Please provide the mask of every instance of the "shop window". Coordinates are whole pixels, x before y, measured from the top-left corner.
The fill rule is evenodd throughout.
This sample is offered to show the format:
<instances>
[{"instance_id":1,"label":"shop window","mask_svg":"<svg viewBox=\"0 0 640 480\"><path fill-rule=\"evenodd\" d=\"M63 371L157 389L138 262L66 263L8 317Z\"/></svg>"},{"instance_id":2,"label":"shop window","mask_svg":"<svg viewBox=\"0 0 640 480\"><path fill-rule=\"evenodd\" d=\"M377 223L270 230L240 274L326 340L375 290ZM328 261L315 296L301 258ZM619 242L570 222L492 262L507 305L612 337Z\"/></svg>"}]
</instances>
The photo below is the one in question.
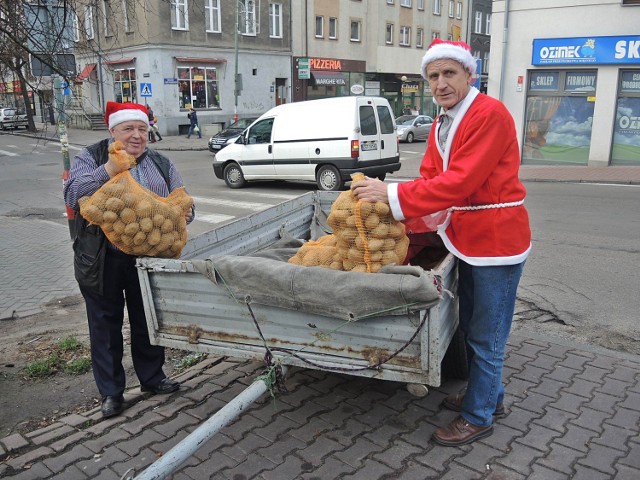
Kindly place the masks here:
<instances>
[{"instance_id":1,"label":"shop window","mask_svg":"<svg viewBox=\"0 0 640 480\"><path fill-rule=\"evenodd\" d=\"M529 76L529 80L526 104L522 161L527 164L562 164L587 165L591 140L592 123L595 101L596 71L532 71Z\"/></svg>"},{"instance_id":2,"label":"shop window","mask_svg":"<svg viewBox=\"0 0 640 480\"><path fill-rule=\"evenodd\" d=\"M128 68L126 69L121 69L113 70L114 86L114 95L115 101L120 103L125 102L130 102L137 103L137 90L136 73L135 68Z\"/></svg>"},{"instance_id":3,"label":"shop window","mask_svg":"<svg viewBox=\"0 0 640 480\"><path fill-rule=\"evenodd\" d=\"M179 108L183 109L194 108L220 108L220 102L217 75L217 69L212 67L178 67L179 104Z\"/></svg>"},{"instance_id":4,"label":"shop window","mask_svg":"<svg viewBox=\"0 0 640 480\"><path fill-rule=\"evenodd\" d=\"M615 165L640 165L640 70L620 71L620 80L618 88L618 94L616 116L613 135L611 163Z\"/></svg>"}]
</instances>

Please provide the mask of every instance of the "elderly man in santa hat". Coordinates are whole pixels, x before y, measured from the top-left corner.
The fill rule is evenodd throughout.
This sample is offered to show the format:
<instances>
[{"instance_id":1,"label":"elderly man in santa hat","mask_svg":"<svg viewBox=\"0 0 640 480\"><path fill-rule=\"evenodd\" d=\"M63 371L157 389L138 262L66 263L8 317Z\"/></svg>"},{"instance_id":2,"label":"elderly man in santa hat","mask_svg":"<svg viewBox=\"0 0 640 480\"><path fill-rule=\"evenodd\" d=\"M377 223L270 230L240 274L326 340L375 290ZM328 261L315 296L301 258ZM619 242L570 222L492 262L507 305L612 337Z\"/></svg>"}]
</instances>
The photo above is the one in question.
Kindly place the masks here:
<instances>
[{"instance_id":1,"label":"elderly man in santa hat","mask_svg":"<svg viewBox=\"0 0 640 480\"><path fill-rule=\"evenodd\" d=\"M136 158L136 165L129 170L133 178L146 188L163 197L184 184L173 162L158 152L147 149L149 122L147 109L141 104L108 102L105 117L111 137L83 149L75 156L68 180L64 184L65 203L77 213L74 243L74 272L85 301L89 326L93 374L102 399L102 415L107 418L117 415L124 409L125 371L122 364L123 352L123 338L122 331L125 303L131 329L131 352L134 368L143 391L158 394L172 393L179 389L179 383L166 377L163 368L165 359L164 348L150 344L144 309L134 256L128 255L109 242L100 228L85 221L80 214L78 200L95 192L111 178L125 169L116 162L109 159L108 146L112 141L122 141L125 151ZM193 207L186 221L192 221L194 214Z\"/></svg>"},{"instance_id":2,"label":"elderly man in santa hat","mask_svg":"<svg viewBox=\"0 0 640 480\"><path fill-rule=\"evenodd\" d=\"M515 306L516 292L526 259L531 249L531 236L528 214L523 204L526 192L518 176L520 153L513 118L501 102L481 93L473 86L476 64L467 43L435 39L422 59L422 74L429 83L435 101L441 108L435 127L431 132L420 170L421 177L409 182L388 184L372 178L353 183L351 189L360 200L388 202L396 220L404 220L411 239L433 228L446 247L458 260L459 326L465 335L470 376L465 392L448 396L443 402L443 407L461 413L448 425L437 429L432 436L433 441L444 446L457 446L470 443L493 434L493 419L505 415L502 376L505 350Z\"/></svg>"}]
</instances>

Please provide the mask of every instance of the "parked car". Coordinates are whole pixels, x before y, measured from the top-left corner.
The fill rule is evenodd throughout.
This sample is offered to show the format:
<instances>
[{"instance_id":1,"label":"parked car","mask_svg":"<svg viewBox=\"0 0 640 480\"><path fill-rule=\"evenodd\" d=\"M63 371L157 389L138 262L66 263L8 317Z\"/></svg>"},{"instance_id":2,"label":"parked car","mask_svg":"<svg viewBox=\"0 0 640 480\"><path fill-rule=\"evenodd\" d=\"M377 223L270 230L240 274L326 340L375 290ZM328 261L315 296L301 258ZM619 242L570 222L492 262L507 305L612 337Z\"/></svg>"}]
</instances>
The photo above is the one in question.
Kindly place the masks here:
<instances>
[{"instance_id":1,"label":"parked car","mask_svg":"<svg viewBox=\"0 0 640 480\"><path fill-rule=\"evenodd\" d=\"M432 117L424 115L402 115L396 119L398 141L411 143L415 140L426 140L428 137L432 127L434 120Z\"/></svg>"},{"instance_id":2,"label":"parked car","mask_svg":"<svg viewBox=\"0 0 640 480\"><path fill-rule=\"evenodd\" d=\"M242 118L231 124L225 129L217 133L210 138L208 145L209 151L215 153L236 140L244 130L254 122L259 117L250 117L248 118Z\"/></svg>"},{"instance_id":3,"label":"parked car","mask_svg":"<svg viewBox=\"0 0 640 480\"><path fill-rule=\"evenodd\" d=\"M28 122L27 115L20 113L14 108L0 108L0 129L5 130L9 128L14 129L18 127L23 127L28 128Z\"/></svg>"}]
</instances>

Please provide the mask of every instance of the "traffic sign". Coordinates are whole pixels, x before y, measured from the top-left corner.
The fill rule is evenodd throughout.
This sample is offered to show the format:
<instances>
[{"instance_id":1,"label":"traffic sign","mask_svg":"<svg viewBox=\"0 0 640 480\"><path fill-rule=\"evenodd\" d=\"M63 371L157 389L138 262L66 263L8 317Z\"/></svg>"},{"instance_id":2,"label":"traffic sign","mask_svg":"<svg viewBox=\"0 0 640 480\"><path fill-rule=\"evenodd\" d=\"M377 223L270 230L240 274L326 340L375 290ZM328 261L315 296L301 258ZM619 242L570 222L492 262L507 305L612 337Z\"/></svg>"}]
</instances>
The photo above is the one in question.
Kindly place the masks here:
<instances>
[{"instance_id":1,"label":"traffic sign","mask_svg":"<svg viewBox=\"0 0 640 480\"><path fill-rule=\"evenodd\" d=\"M140 95L143 97L151 97L152 95L152 84L150 83L141 83L140 86Z\"/></svg>"}]
</instances>

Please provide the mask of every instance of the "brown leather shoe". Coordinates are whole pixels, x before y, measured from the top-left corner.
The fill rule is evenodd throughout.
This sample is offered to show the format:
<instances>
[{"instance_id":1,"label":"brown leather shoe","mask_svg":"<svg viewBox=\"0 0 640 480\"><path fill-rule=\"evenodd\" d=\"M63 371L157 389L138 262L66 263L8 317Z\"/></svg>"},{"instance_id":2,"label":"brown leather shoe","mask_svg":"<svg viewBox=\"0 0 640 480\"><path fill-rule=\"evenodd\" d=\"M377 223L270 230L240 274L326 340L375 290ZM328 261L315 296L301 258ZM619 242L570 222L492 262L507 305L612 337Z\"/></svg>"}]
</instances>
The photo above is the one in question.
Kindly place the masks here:
<instances>
[{"instance_id":1,"label":"brown leather shoe","mask_svg":"<svg viewBox=\"0 0 640 480\"><path fill-rule=\"evenodd\" d=\"M456 446L465 445L489 436L493 434L493 426L482 427L471 424L460 415L447 426L438 428L432 436L433 441L438 444L445 446Z\"/></svg>"},{"instance_id":2,"label":"brown leather shoe","mask_svg":"<svg viewBox=\"0 0 640 480\"><path fill-rule=\"evenodd\" d=\"M448 409L456 412L460 412L464 398L464 394L453 394L446 397L442 402L442 406ZM506 416L505 408L503 402L497 405L493 415L496 418L502 418Z\"/></svg>"}]
</instances>

